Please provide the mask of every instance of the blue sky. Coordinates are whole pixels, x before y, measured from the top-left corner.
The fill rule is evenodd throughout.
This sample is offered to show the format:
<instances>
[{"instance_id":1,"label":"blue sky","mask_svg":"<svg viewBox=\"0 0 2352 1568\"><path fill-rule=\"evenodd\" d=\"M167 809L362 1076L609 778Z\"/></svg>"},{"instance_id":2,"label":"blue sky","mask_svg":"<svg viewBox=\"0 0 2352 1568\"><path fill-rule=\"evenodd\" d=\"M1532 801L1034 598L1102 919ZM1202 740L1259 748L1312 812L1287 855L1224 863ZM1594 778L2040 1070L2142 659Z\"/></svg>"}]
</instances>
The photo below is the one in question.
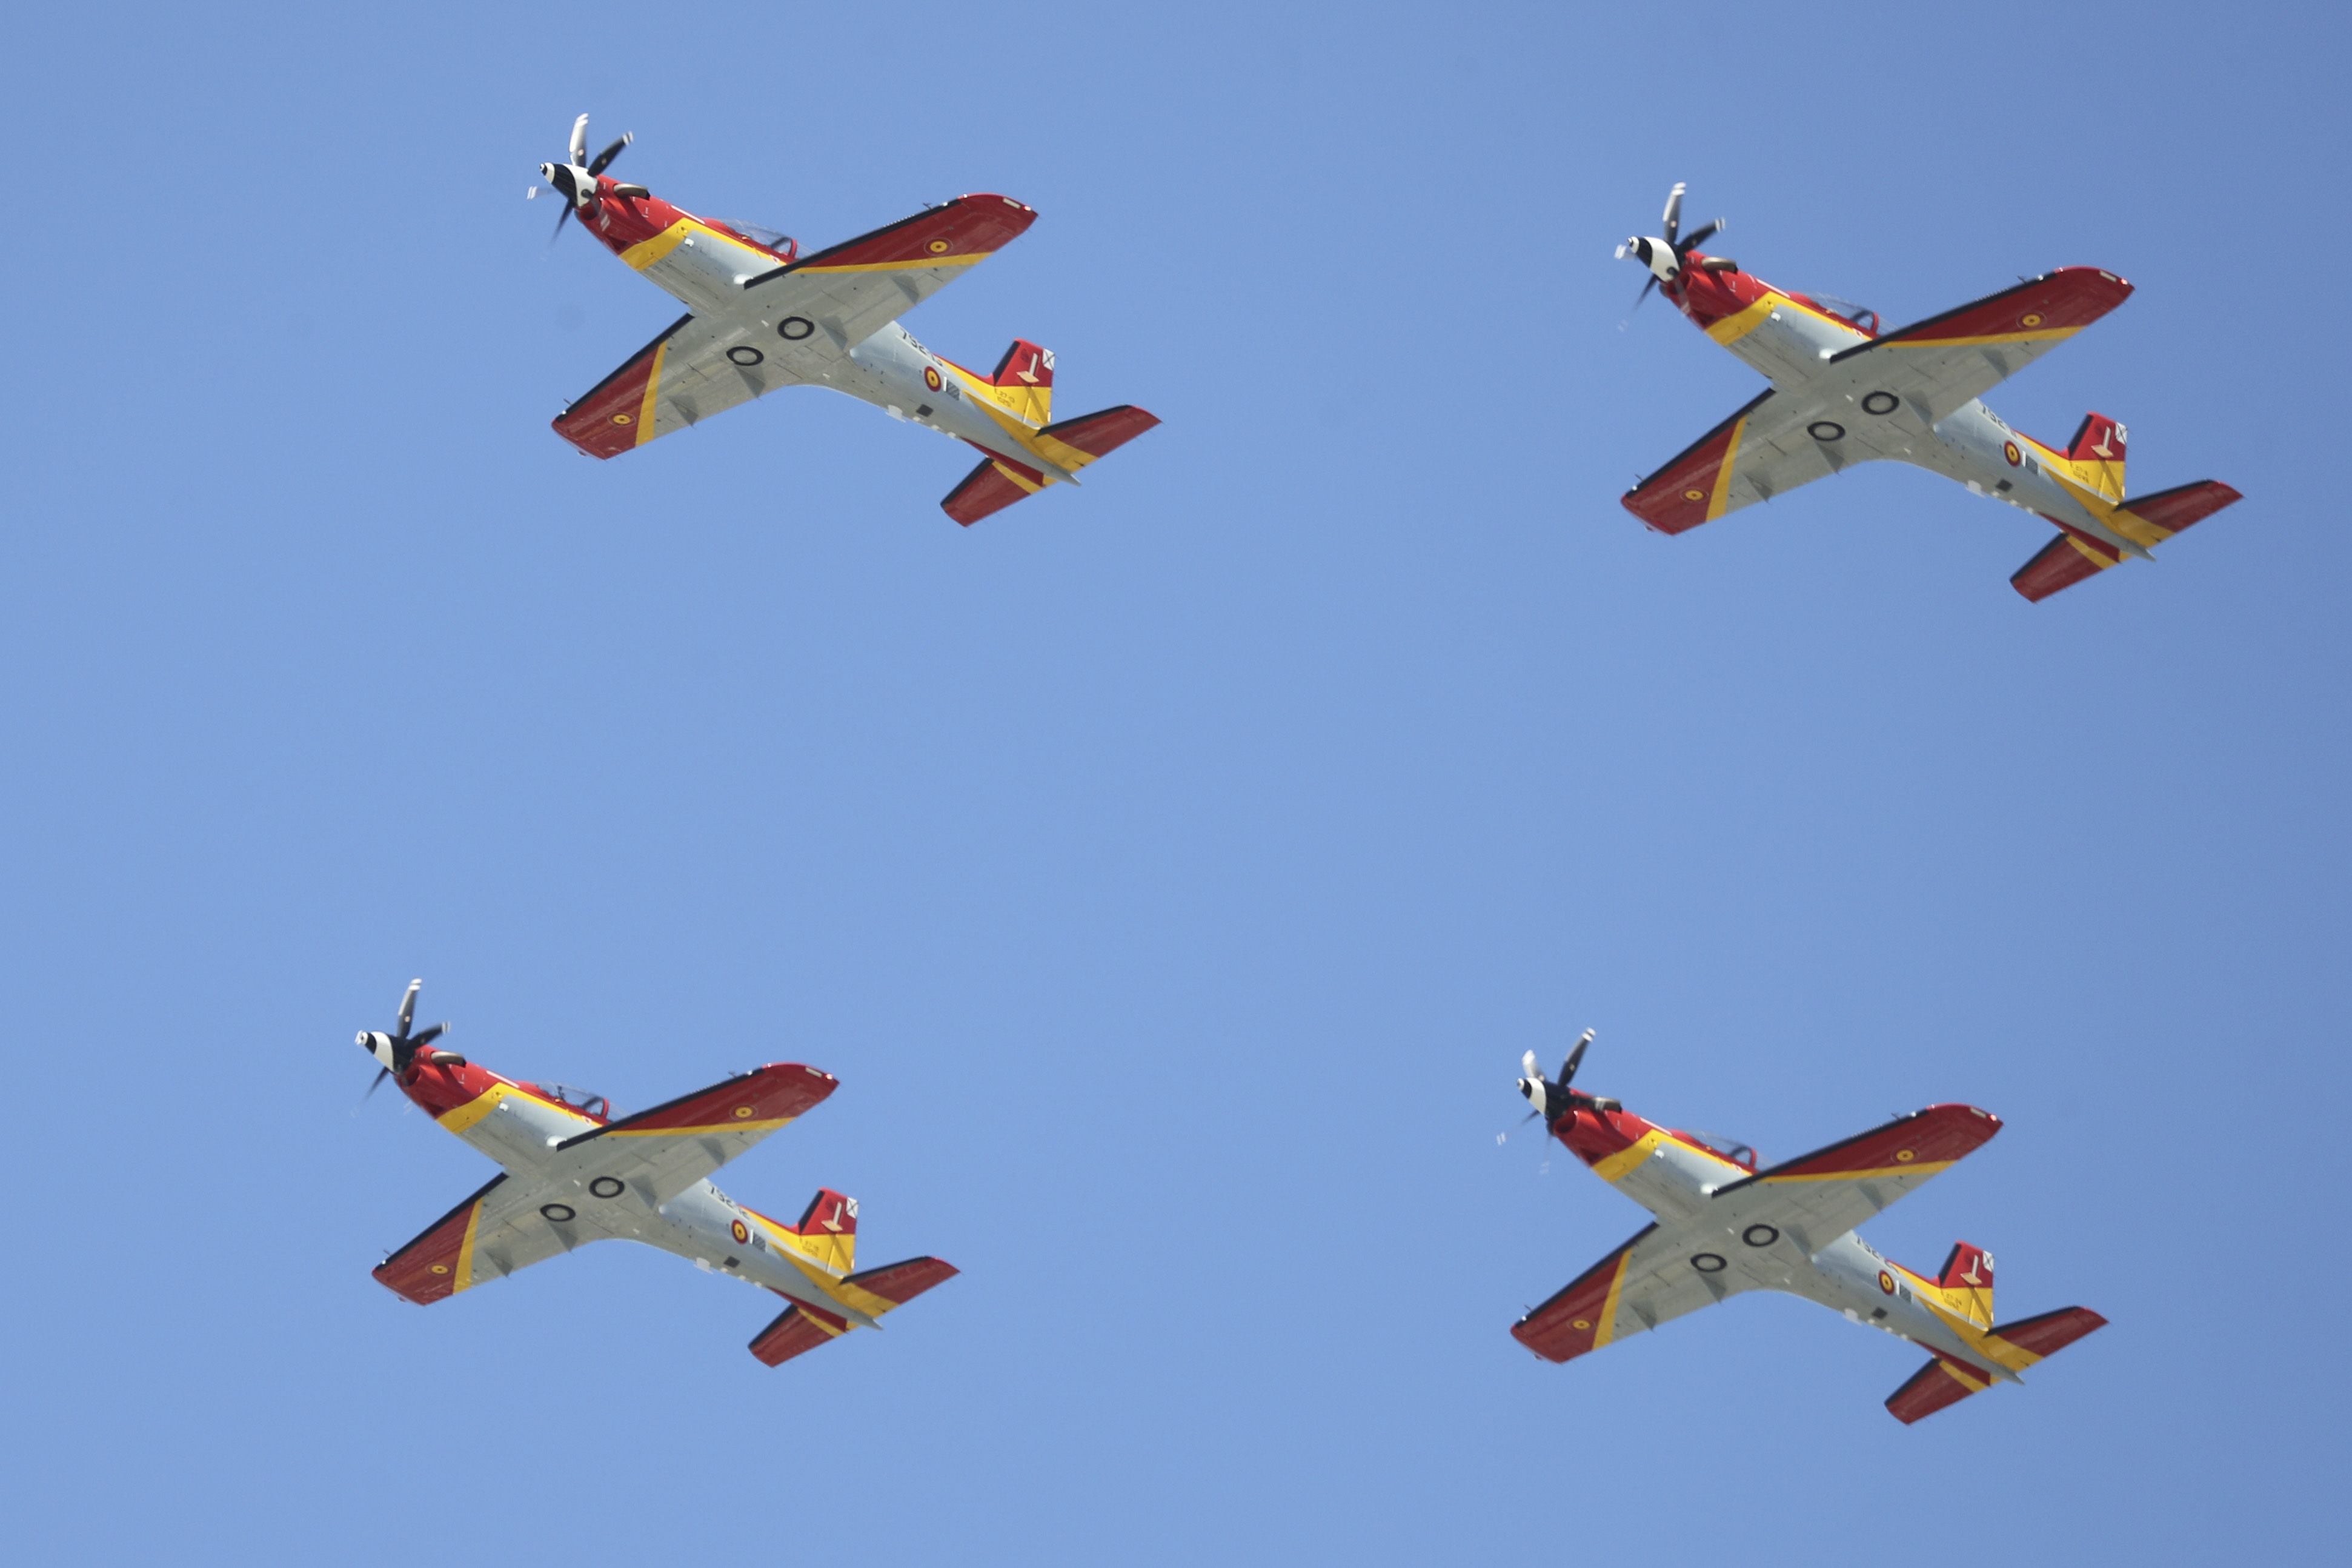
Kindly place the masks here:
<instances>
[{"instance_id":1,"label":"blue sky","mask_svg":"<svg viewBox=\"0 0 2352 1568\"><path fill-rule=\"evenodd\" d=\"M45 1561L664 1562L681 1550L867 1552L967 1562L1521 1562L1688 1551L1772 1563L1923 1545L2017 1562L2190 1562L2322 1549L2344 1458L2338 1226L2348 762L2338 382L2347 24L2334 7L1838 7L1720 15L1543 7L604 7L50 8L12 31L10 503L0 551L8 1063L19 1172L0 1491L16 1541ZM2136 490L2219 477L2248 499L2142 564L2029 607L2004 581L2043 541L2030 521L1912 470L1870 467L1677 540L1644 533L1617 495L1755 393L1755 377L1654 302L1625 323L1641 274L1609 254L1680 178L1749 268L1911 320L2069 262L2121 271L2137 296L1991 398L2018 426L2062 441L2088 407L2128 423ZM674 316L673 305L521 195L580 110L640 136L620 170L688 207L833 242L961 191L1005 191L1041 211L1029 235L908 319L927 344L983 366L1017 333L1057 350L1062 410L1139 402L1167 423L1064 490L961 531L936 510L966 458L843 397L789 392L610 465L577 458L545 422ZM1999 1255L2003 1316L2088 1303L2115 1325L2013 1388L1904 1430L1879 1407L1919 1358L1794 1300L1750 1297L1563 1369L1535 1363L1505 1330L1644 1216L1517 1124L1515 1061L1600 1026L1581 1082L1660 1121L1741 1135L1780 1159L1937 1100L1990 1106L2005 1134L1865 1233L1917 1268L1963 1236ZM478 1060L646 1105L764 1059L808 1060L843 1079L832 1101L729 1171L728 1190L773 1213L831 1184L861 1198L866 1258L936 1252L966 1272L888 1326L771 1373L743 1352L769 1307L646 1248L598 1247L423 1311L375 1286L368 1268L488 1176L487 1163L368 1082L352 1031L383 1026L410 975Z\"/></svg>"}]
</instances>

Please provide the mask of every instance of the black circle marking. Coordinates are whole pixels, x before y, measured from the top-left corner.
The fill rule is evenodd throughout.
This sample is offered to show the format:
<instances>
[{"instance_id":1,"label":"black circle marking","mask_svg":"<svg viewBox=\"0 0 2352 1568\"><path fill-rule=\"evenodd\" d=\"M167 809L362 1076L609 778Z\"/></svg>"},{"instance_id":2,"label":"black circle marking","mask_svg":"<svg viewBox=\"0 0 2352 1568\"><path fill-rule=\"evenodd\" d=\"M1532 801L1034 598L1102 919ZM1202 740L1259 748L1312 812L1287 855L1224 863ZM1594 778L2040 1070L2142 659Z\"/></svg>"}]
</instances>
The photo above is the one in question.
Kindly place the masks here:
<instances>
[{"instance_id":1,"label":"black circle marking","mask_svg":"<svg viewBox=\"0 0 2352 1568\"><path fill-rule=\"evenodd\" d=\"M1874 416L1884 416L1891 414L1899 406L1899 400L1895 395L1885 391L1874 391L1865 395L1862 401L1862 406L1866 412Z\"/></svg>"},{"instance_id":2,"label":"black circle marking","mask_svg":"<svg viewBox=\"0 0 2352 1568\"><path fill-rule=\"evenodd\" d=\"M550 1203L541 1206L541 1212L547 1220L560 1223L573 1220L576 1213L571 1206L561 1203Z\"/></svg>"},{"instance_id":3,"label":"black circle marking","mask_svg":"<svg viewBox=\"0 0 2352 1568\"><path fill-rule=\"evenodd\" d=\"M1759 1223L1748 1226L1742 1233L1742 1240L1752 1247L1761 1247L1770 1246L1779 1239L1780 1233L1777 1228L1768 1224Z\"/></svg>"},{"instance_id":4,"label":"black circle marking","mask_svg":"<svg viewBox=\"0 0 2352 1568\"><path fill-rule=\"evenodd\" d=\"M1808 426L1808 434L1817 441L1832 442L1843 438L1847 434L1843 426L1832 421L1822 420L1814 422Z\"/></svg>"},{"instance_id":5,"label":"black circle marking","mask_svg":"<svg viewBox=\"0 0 2352 1568\"><path fill-rule=\"evenodd\" d=\"M1727 1266L1725 1258L1717 1254L1702 1252L1693 1256L1691 1261L1694 1268L1701 1272L1712 1274L1723 1270Z\"/></svg>"},{"instance_id":6,"label":"black circle marking","mask_svg":"<svg viewBox=\"0 0 2352 1568\"><path fill-rule=\"evenodd\" d=\"M805 318L796 316L785 317L778 325L777 330L779 336L788 341L796 342L805 340L815 331L814 324Z\"/></svg>"},{"instance_id":7,"label":"black circle marking","mask_svg":"<svg viewBox=\"0 0 2352 1568\"><path fill-rule=\"evenodd\" d=\"M736 364L746 367L761 363L765 356L758 348L748 345L737 345L727 349L727 356Z\"/></svg>"},{"instance_id":8,"label":"black circle marking","mask_svg":"<svg viewBox=\"0 0 2352 1568\"><path fill-rule=\"evenodd\" d=\"M590 1192L597 1197L609 1199L618 1197L625 1188L622 1180L607 1175L595 1178L590 1184Z\"/></svg>"}]
</instances>

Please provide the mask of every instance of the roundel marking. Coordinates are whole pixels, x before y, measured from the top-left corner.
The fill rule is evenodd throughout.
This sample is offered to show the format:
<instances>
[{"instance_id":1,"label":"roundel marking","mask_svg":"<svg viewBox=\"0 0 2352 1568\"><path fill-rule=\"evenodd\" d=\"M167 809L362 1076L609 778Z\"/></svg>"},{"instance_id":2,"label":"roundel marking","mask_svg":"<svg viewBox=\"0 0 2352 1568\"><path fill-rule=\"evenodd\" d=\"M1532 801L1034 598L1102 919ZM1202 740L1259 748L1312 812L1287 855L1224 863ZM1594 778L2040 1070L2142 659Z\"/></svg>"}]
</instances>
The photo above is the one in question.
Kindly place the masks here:
<instances>
[{"instance_id":1,"label":"roundel marking","mask_svg":"<svg viewBox=\"0 0 2352 1568\"><path fill-rule=\"evenodd\" d=\"M1882 390L1873 392L1865 395L1862 402L1862 406L1866 412L1875 416L1884 416L1893 413L1898 405L1900 400L1893 394Z\"/></svg>"},{"instance_id":2,"label":"roundel marking","mask_svg":"<svg viewBox=\"0 0 2352 1568\"><path fill-rule=\"evenodd\" d=\"M590 1190L593 1194L601 1198L612 1198L619 1196L624 1189L624 1183L617 1178L607 1175L595 1178L590 1184Z\"/></svg>"},{"instance_id":3,"label":"roundel marking","mask_svg":"<svg viewBox=\"0 0 2352 1568\"><path fill-rule=\"evenodd\" d=\"M449 1266L446 1264L436 1264L430 1265L430 1272L436 1275L446 1275L449 1271Z\"/></svg>"},{"instance_id":4,"label":"roundel marking","mask_svg":"<svg viewBox=\"0 0 2352 1568\"><path fill-rule=\"evenodd\" d=\"M1909 1149L1897 1150L1895 1155L1895 1161L1900 1163L1906 1163L1912 1162L1916 1157L1915 1152Z\"/></svg>"},{"instance_id":5,"label":"roundel marking","mask_svg":"<svg viewBox=\"0 0 2352 1568\"><path fill-rule=\"evenodd\" d=\"M1589 1331L1592 1325L1588 1319L1580 1318L1571 1321L1571 1328L1580 1331Z\"/></svg>"},{"instance_id":6,"label":"roundel marking","mask_svg":"<svg viewBox=\"0 0 2352 1568\"><path fill-rule=\"evenodd\" d=\"M815 330L813 322L804 317L788 316L779 322L777 329L779 336L788 341L796 342L804 340L812 335Z\"/></svg>"},{"instance_id":7,"label":"roundel marking","mask_svg":"<svg viewBox=\"0 0 2352 1568\"><path fill-rule=\"evenodd\" d=\"M2004 442L2003 451L2006 461L2012 467L2021 466L2021 451L2014 440Z\"/></svg>"},{"instance_id":8,"label":"roundel marking","mask_svg":"<svg viewBox=\"0 0 2352 1568\"><path fill-rule=\"evenodd\" d=\"M935 367L926 366L923 374L923 379L928 388L935 392L941 390L943 383L939 372Z\"/></svg>"},{"instance_id":9,"label":"roundel marking","mask_svg":"<svg viewBox=\"0 0 2352 1568\"><path fill-rule=\"evenodd\" d=\"M737 1120L747 1120L753 1116L754 1110L752 1107L747 1106L740 1106L735 1108L732 1114Z\"/></svg>"},{"instance_id":10,"label":"roundel marking","mask_svg":"<svg viewBox=\"0 0 2352 1568\"><path fill-rule=\"evenodd\" d=\"M1695 488L1685 489L1683 495L1685 500L1693 502L1701 502L1706 499L1705 490Z\"/></svg>"},{"instance_id":11,"label":"roundel marking","mask_svg":"<svg viewBox=\"0 0 2352 1568\"><path fill-rule=\"evenodd\" d=\"M1761 1247L1770 1246L1779 1239L1780 1232L1775 1227L1768 1224L1759 1223L1748 1226L1742 1233L1742 1241L1753 1247Z\"/></svg>"},{"instance_id":12,"label":"roundel marking","mask_svg":"<svg viewBox=\"0 0 2352 1568\"><path fill-rule=\"evenodd\" d=\"M1877 1275L1877 1281L1882 1292L1890 1296L1895 1293L1895 1282L1890 1273L1882 1269Z\"/></svg>"},{"instance_id":13,"label":"roundel marking","mask_svg":"<svg viewBox=\"0 0 2352 1568\"><path fill-rule=\"evenodd\" d=\"M2028 312L2021 318L2021 325L2029 329L2040 327L2045 319L2040 312Z\"/></svg>"},{"instance_id":14,"label":"roundel marking","mask_svg":"<svg viewBox=\"0 0 2352 1568\"><path fill-rule=\"evenodd\" d=\"M761 350L753 346L739 344L728 349L727 355L736 364L746 367L761 363L764 357Z\"/></svg>"},{"instance_id":15,"label":"roundel marking","mask_svg":"<svg viewBox=\"0 0 2352 1568\"><path fill-rule=\"evenodd\" d=\"M613 415L611 421L614 425L625 426L634 422L631 416L625 413Z\"/></svg>"},{"instance_id":16,"label":"roundel marking","mask_svg":"<svg viewBox=\"0 0 2352 1568\"><path fill-rule=\"evenodd\" d=\"M1721 1271L1727 1267L1726 1259L1717 1254L1703 1252L1693 1256L1691 1261L1694 1268L1702 1272L1710 1274Z\"/></svg>"},{"instance_id":17,"label":"roundel marking","mask_svg":"<svg viewBox=\"0 0 2352 1568\"><path fill-rule=\"evenodd\" d=\"M748 1228L740 1218L731 1223L730 1229L733 1238L740 1245L748 1242L750 1234Z\"/></svg>"},{"instance_id":18,"label":"roundel marking","mask_svg":"<svg viewBox=\"0 0 2352 1568\"><path fill-rule=\"evenodd\" d=\"M1820 420L1808 426L1808 434L1817 441L1831 442L1842 439L1847 432L1843 426L1832 421Z\"/></svg>"},{"instance_id":19,"label":"roundel marking","mask_svg":"<svg viewBox=\"0 0 2352 1568\"><path fill-rule=\"evenodd\" d=\"M928 247L931 254L938 255L946 253L950 247L950 242L944 238L936 238L930 241Z\"/></svg>"},{"instance_id":20,"label":"roundel marking","mask_svg":"<svg viewBox=\"0 0 2352 1568\"><path fill-rule=\"evenodd\" d=\"M541 1206L541 1212L547 1220L560 1223L572 1221L575 1216L575 1211L569 1205L560 1203L550 1203Z\"/></svg>"}]
</instances>

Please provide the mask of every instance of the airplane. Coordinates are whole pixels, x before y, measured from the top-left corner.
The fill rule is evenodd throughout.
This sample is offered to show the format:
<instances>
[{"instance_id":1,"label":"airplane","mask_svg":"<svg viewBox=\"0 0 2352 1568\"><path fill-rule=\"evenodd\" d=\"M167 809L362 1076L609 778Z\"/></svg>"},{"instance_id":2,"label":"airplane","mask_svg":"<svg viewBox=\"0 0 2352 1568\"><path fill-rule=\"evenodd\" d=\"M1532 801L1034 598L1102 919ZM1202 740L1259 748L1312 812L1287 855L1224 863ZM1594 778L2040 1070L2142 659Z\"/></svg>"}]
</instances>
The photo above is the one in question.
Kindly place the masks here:
<instances>
[{"instance_id":1,"label":"airplane","mask_svg":"<svg viewBox=\"0 0 2352 1568\"><path fill-rule=\"evenodd\" d=\"M584 113L572 127L566 162L541 164L540 174L562 203L555 235L572 218L626 264L687 305L684 315L553 420L553 429L586 455L606 459L787 385L827 386L979 449L983 459L940 503L950 516L966 527L1055 483L1077 484L1077 472L1160 423L1149 412L1126 404L1065 421L1051 418L1055 356L1031 342L1017 339L985 376L931 353L898 323L898 318L1029 228L1036 212L1002 195L966 195L870 233L804 256L794 239L755 224L698 217L605 172L635 136L626 134L589 158Z\"/></svg>"},{"instance_id":2,"label":"airplane","mask_svg":"<svg viewBox=\"0 0 2352 1568\"><path fill-rule=\"evenodd\" d=\"M1906 461L2039 516L2061 531L2010 579L2020 595L2035 603L2132 557L2150 560L2153 547L2242 498L2232 487L2210 479L2126 500L2126 427L2100 413L2088 414L2063 450L2018 432L1979 401L1985 392L2122 303L2134 287L2110 271L2069 266L1898 330L1884 331L1875 312L1832 297L1785 291L1698 247L1725 226L1720 218L1678 238L1684 184L1675 184L1664 211L1662 237L1632 237L1615 250L1650 269L1636 308L1654 287L1711 338L1771 380L1773 385L1624 495L1622 503L1654 531L1675 535L1865 460Z\"/></svg>"},{"instance_id":3,"label":"airplane","mask_svg":"<svg viewBox=\"0 0 2352 1568\"><path fill-rule=\"evenodd\" d=\"M436 1045L446 1023L411 1033L421 980L410 982L393 1032L362 1031L356 1040L381 1066L368 1096L388 1078L442 1126L505 1167L503 1172L385 1259L373 1277L404 1300L427 1306L589 1243L612 1238L637 1241L692 1260L700 1269L771 1290L789 1303L748 1345L753 1356L772 1367L859 1328L879 1328L878 1319L957 1274L956 1268L929 1256L859 1271L854 1265L859 1205L836 1191L821 1188L794 1224L785 1224L733 1201L708 1179L719 1168L830 1096L838 1080L809 1066L774 1062L624 1118L601 1096L557 1084L509 1079Z\"/></svg>"},{"instance_id":4,"label":"airplane","mask_svg":"<svg viewBox=\"0 0 2352 1568\"><path fill-rule=\"evenodd\" d=\"M1748 1145L1717 1136L1661 1128L1622 1109L1621 1102L1570 1087L1595 1031L1585 1030L1555 1079L1546 1079L1532 1051L1525 1054L1518 1087L1549 1132L1601 1176L1658 1218L1520 1320L1510 1332L1538 1357L1562 1363L1742 1291L1767 1289L1801 1297L1927 1349L1931 1359L1885 1402L1906 1426L2000 1382L2022 1383L2022 1372L2106 1324L2101 1314L2075 1306L1997 1325L1993 1317L1994 1258L1969 1242L1957 1242L1933 1279L1886 1258L1854 1234L1854 1227L1990 1140L2002 1125L1995 1115L1969 1105L1938 1104L1769 1168Z\"/></svg>"}]
</instances>

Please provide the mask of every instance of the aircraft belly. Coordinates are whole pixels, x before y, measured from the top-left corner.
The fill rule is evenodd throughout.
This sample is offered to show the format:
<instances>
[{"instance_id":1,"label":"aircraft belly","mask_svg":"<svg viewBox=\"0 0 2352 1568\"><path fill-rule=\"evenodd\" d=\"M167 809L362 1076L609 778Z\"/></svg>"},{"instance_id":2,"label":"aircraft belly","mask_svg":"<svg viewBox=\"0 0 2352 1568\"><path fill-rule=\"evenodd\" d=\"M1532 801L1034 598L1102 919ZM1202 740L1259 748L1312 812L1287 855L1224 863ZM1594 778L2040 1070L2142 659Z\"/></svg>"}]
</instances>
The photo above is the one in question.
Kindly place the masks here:
<instances>
[{"instance_id":1,"label":"aircraft belly","mask_svg":"<svg viewBox=\"0 0 2352 1568\"><path fill-rule=\"evenodd\" d=\"M1689 1219L1700 1214L1707 1205L1706 1186L1734 1179L1739 1173L1733 1171L1727 1174L1726 1166L1669 1140L1662 1140L1646 1158L1615 1179L1619 1189L1665 1221Z\"/></svg>"},{"instance_id":2,"label":"aircraft belly","mask_svg":"<svg viewBox=\"0 0 2352 1568\"><path fill-rule=\"evenodd\" d=\"M1770 380L1778 389L1794 394L1822 373L1830 357L1864 341L1859 333L1838 327L1791 304L1775 304L1757 325L1727 345L1733 353Z\"/></svg>"},{"instance_id":3,"label":"aircraft belly","mask_svg":"<svg viewBox=\"0 0 2352 1568\"><path fill-rule=\"evenodd\" d=\"M758 1224L705 1180L670 1201L643 1226L635 1238L692 1261L709 1272L739 1279L840 1315L845 1308L803 1270L770 1247ZM738 1241L733 1229L739 1224L744 1228L745 1238Z\"/></svg>"},{"instance_id":4,"label":"aircraft belly","mask_svg":"<svg viewBox=\"0 0 2352 1568\"><path fill-rule=\"evenodd\" d=\"M960 384L955 371L924 349L903 328L893 322L851 350L826 384L909 422L979 446L1034 468L1040 459L1012 438L995 418L971 402Z\"/></svg>"},{"instance_id":5,"label":"aircraft belly","mask_svg":"<svg viewBox=\"0 0 2352 1568\"><path fill-rule=\"evenodd\" d=\"M481 1098L492 1102L482 1110L479 1101L449 1113L445 1121L467 1119L467 1125L452 1128L461 1138L518 1176L534 1175L549 1163L556 1144L594 1126L589 1119L560 1110L501 1084Z\"/></svg>"},{"instance_id":6,"label":"aircraft belly","mask_svg":"<svg viewBox=\"0 0 2352 1568\"><path fill-rule=\"evenodd\" d=\"M744 302L743 279L776 267L773 258L741 247L708 230L686 236L664 255L642 268L642 274L698 315L722 315L740 310Z\"/></svg>"}]
</instances>

